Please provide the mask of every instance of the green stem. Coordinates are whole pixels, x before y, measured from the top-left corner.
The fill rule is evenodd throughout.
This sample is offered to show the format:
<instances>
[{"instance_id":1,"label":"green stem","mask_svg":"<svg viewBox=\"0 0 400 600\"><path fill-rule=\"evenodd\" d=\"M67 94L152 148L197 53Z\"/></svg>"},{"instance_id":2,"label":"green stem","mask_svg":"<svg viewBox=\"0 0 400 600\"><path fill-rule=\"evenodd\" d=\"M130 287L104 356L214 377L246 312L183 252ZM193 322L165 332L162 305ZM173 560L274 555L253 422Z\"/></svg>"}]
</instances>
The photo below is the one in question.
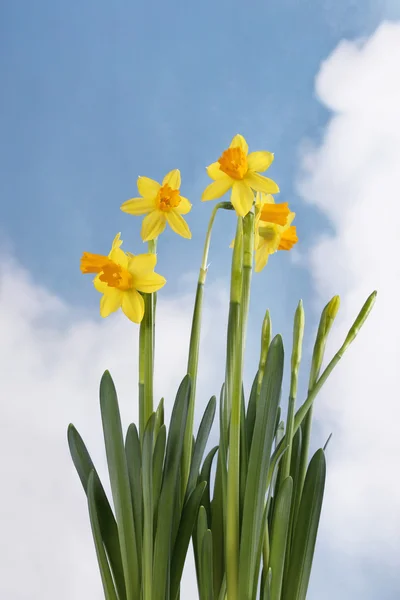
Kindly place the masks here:
<instances>
[{"instance_id":1,"label":"green stem","mask_svg":"<svg viewBox=\"0 0 400 600\"><path fill-rule=\"evenodd\" d=\"M314 386L308 395L305 401L295 414L293 429L293 437L302 424L307 414L320 390L359 332L359 331L366 320L375 302L377 293L375 290L367 299L349 331L343 344L334 356L316 382ZM287 438L285 434L275 450L271 458L267 484L270 484L275 466L285 450L287 446Z\"/></svg>"},{"instance_id":2,"label":"green stem","mask_svg":"<svg viewBox=\"0 0 400 600\"><path fill-rule=\"evenodd\" d=\"M247 327L247 322L249 310L250 297L251 281L253 264L254 244L254 213L250 212L244 217L243 224L243 272L242 289L241 312L242 345L242 352L244 356Z\"/></svg>"},{"instance_id":3,"label":"green stem","mask_svg":"<svg viewBox=\"0 0 400 600\"><path fill-rule=\"evenodd\" d=\"M143 439L144 431L148 420L153 412L153 389L154 367L155 319L155 315L156 293L143 294L145 309L144 317L140 325L139 340L139 430L141 442ZM157 240L152 240L148 242L148 253L156 253Z\"/></svg>"},{"instance_id":4,"label":"green stem","mask_svg":"<svg viewBox=\"0 0 400 600\"><path fill-rule=\"evenodd\" d=\"M309 380L308 393L313 389L318 379L324 357L327 339L329 333L339 308L340 301L338 296L334 296L328 304L324 308L322 312L313 351ZM297 494L296 503L298 508L300 502L302 490L308 466L308 460L312 426L313 412L313 404L309 409L302 424L302 441L299 470L299 482L297 490Z\"/></svg>"},{"instance_id":5,"label":"green stem","mask_svg":"<svg viewBox=\"0 0 400 600\"><path fill-rule=\"evenodd\" d=\"M227 344L226 388L227 410L229 421L229 448L227 482L226 538L226 553L227 595L230 600L238 600L238 577L240 533L239 510L240 454L240 430L243 358L242 344L243 338L242 333L243 267L243 218L238 217L237 228L232 260L231 289Z\"/></svg>"},{"instance_id":6,"label":"green stem","mask_svg":"<svg viewBox=\"0 0 400 600\"><path fill-rule=\"evenodd\" d=\"M184 497L189 476L192 450L194 413L199 354L202 312L204 289L208 267L208 259L212 229L218 209L225 209L232 210L232 206L230 202L220 202L214 206L209 222L206 234L196 293L190 339L187 372L191 378L191 390L189 402L188 413L184 442L182 461L182 497Z\"/></svg>"},{"instance_id":7,"label":"green stem","mask_svg":"<svg viewBox=\"0 0 400 600\"><path fill-rule=\"evenodd\" d=\"M286 427L287 449L282 461L281 478L283 482L290 474L290 468L292 452L293 433L295 405L297 394L299 368L301 360L304 329L304 311L301 299L295 313L293 336L293 343L291 361L291 374L290 389Z\"/></svg>"}]
</instances>

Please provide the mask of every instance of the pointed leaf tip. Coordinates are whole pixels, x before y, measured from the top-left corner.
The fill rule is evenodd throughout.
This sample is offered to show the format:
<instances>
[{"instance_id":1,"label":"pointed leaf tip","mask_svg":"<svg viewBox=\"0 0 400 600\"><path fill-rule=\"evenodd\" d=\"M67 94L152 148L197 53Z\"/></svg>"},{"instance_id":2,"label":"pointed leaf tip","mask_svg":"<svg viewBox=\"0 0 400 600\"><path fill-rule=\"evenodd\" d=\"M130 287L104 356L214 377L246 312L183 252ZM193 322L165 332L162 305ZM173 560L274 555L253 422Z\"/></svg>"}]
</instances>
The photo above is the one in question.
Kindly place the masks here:
<instances>
[{"instance_id":1,"label":"pointed leaf tip","mask_svg":"<svg viewBox=\"0 0 400 600\"><path fill-rule=\"evenodd\" d=\"M282 347L283 349L283 340L281 334L276 334L274 338L272 339L271 343L271 347Z\"/></svg>"}]
</instances>

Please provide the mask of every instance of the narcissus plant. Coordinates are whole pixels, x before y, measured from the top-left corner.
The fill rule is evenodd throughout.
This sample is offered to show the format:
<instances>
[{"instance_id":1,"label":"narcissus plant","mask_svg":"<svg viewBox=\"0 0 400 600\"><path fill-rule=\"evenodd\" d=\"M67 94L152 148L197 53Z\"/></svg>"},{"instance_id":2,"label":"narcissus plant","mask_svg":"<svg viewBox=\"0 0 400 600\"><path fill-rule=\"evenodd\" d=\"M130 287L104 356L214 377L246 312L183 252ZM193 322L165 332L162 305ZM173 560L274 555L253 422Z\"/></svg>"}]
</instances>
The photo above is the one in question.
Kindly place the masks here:
<instances>
[{"instance_id":1,"label":"narcissus plant","mask_svg":"<svg viewBox=\"0 0 400 600\"><path fill-rule=\"evenodd\" d=\"M213 181L204 191L202 200L217 199L231 189L231 199L214 205L206 233L194 304L187 363L168 424L164 419L164 399L155 406L153 393L156 308L156 294L167 282L155 272L157 239L168 225L181 236L190 239L190 230L182 215L189 213L192 204L180 194L181 172L173 170L159 183L143 176L138 179L139 197L126 201L121 209L130 214L144 215L141 236L148 244L147 253L136 255L122 251L120 235L116 236L108 256L83 252L81 272L95 274L93 285L101 294L100 315L106 317L120 308L130 321L139 324L138 392L139 422L123 431L115 385L109 372L105 372L100 383L100 407L112 498L108 498L82 437L72 424L67 431L70 452L86 495L95 549L106 600L190 600L181 595L181 579L191 539L193 546L199 600L306 600L325 487L327 442L309 458L313 405L320 390L362 327L375 301L376 291L369 296L336 354L324 366L326 342L339 310L339 296L334 296L323 309L311 358L308 391L305 398L298 399L298 382L301 363L305 315L301 300L294 315L292 347L285 353L289 356L288 399L282 396L285 354L281 335L272 336L272 324L268 309L261 325L259 361L250 391L243 387L245 346L253 270L262 271L275 251L291 249L298 241L293 212L287 202L275 203L273 195L280 191L276 183L260 174L272 164L273 154L265 151L249 152L246 140L237 134L226 151L206 170ZM197 387L203 299L205 291L211 235L216 216L222 209L236 215L236 235L233 243L225 367L218 403L214 395L205 407L198 430L194 436L194 410L204 400L197 395ZM210 448L208 438L217 412L219 429L218 444ZM168 340L174 353L176 340ZM282 419L281 403L287 407Z\"/></svg>"}]
</instances>

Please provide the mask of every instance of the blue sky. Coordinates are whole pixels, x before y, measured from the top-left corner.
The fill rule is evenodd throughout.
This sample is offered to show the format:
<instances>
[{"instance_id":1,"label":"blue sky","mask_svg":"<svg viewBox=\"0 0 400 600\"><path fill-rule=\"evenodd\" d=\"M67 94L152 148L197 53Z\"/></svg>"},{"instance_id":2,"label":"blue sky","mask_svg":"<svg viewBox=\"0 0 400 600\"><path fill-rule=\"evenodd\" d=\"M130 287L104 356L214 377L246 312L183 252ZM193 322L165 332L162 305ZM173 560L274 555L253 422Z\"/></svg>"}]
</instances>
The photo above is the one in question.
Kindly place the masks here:
<instances>
[{"instance_id":1,"label":"blue sky","mask_svg":"<svg viewBox=\"0 0 400 600\"><path fill-rule=\"evenodd\" d=\"M208 181L204 166L216 160L235 133L243 133L252 149L266 149L275 152L275 161L268 174L281 185L280 201L288 201L297 215L299 262L282 252L272 258L266 271L254 277L250 342L250 357L258 340L257 329L267 306L271 309L276 327L290 340L290 319L300 296L304 301L308 317L307 345L311 343L317 317L314 304L312 279L307 263L302 259L321 235L331 233L333 227L322 210L302 201L297 190L300 154L305 139L319 143L331 114L315 97L315 79L321 64L343 38L352 39L370 35L383 19L400 18L400 8L396 2L365 1L271 0L243 2L225 0L191 3L180 1L136 3L126 1L32 2L21 0L0 5L0 194L2 206L0 249L13 255L38 283L64 300L76 311L98 313L98 295L79 271L79 259L83 250L106 253L116 232L121 231L126 248L135 253L145 251L139 236L140 220L119 211L121 202L136 195L136 177L143 174L159 180L173 167L182 170L182 192L194 206L187 218L194 237L188 242L168 231L160 239L158 271L167 277L166 297L185 291L187 274L198 272L204 234L212 205L198 200ZM219 216L213 233L209 282L228 281L230 255L229 245L235 226L233 215L228 213ZM327 560L320 560L318 582L326 570ZM394 597L390 588L378 597L389 600ZM370 585L379 584L379 574L374 573Z\"/></svg>"},{"instance_id":2,"label":"blue sky","mask_svg":"<svg viewBox=\"0 0 400 600\"><path fill-rule=\"evenodd\" d=\"M182 190L194 205L188 219L194 236L191 242L177 238L171 231L163 236L159 249L159 271L169 279L165 295L182 288L180 274L198 271L202 242L211 206L198 201L208 179L204 167L218 157L236 131L244 134L252 149L268 149L276 154L269 174L281 185L280 201L290 201L300 236L299 253L304 253L322 231L331 229L325 216L300 201L295 186L299 162L299 146L304 138L318 139L329 115L314 96L314 79L320 64L341 38L369 34L382 17L384 4L371 3L370 10L361 10L357 3L284 0L244 3L236 1L189 3L175 1L142 3L90 1L59 3L43 0L39 3L21 2L2 4L0 24L1 63L0 159L2 166L0 194L5 206L0 224L3 242L38 281L78 307L97 306L98 298L87 278L82 277L77 266L83 250L106 253L116 231L121 231L126 247L137 254L144 248L139 237L139 220L119 211L121 202L135 195L138 174L159 179L173 167L182 171ZM267 305L272 310L279 330L290 336L284 325L301 296L308 307L310 280L306 269L293 264L286 253L280 253L254 282L253 320L257 328ZM233 215L221 215L216 224L212 250L210 279L224 277L229 273L230 252L227 248L235 228Z\"/></svg>"},{"instance_id":3,"label":"blue sky","mask_svg":"<svg viewBox=\"0 0 400 600\"><path fill-rule=\"evenodd\" d=\"M274 150L276 159L270 172L281 186L281 199L289 200L296 212L302 250L327 223L308 207L301 205L294 188L300 141L305 137L317 138L328 115L314 97L313 82L321 60L327 56L341 37L363 34L370 23L359 29L361 19L354 3L340 2L337 10L317 1L299 2L287 0L283 2L256 2L148 3L85 1L77 3L19 2L3 5L1 24L1 154L2 174L0 191L5 207L2 216L2 231L17 256L42 283L76 303L97 302L87 281L80 276L77 266L82 249L105 252L115 232L122 230L126 245L139 253L138 221L119 212L121 202L135 194L138 174L159 178L172 168L181 168L184 190L195 206L189 218L193 233L192 243L177 239L171 232L164 237L159 259L160 269L168 278L171 292L177 284L179 271L197 270L202 239L211 207L197 202L207 180L204 167L219 154L236 131L246 135L252 148ZM285 271L285 286L292 280L298 295L306 290L306 275L291 267L287 256L278 256L257 283L261 292L267 284L279 285L281 269ZM218 222L213 249L213 275L225 274L230 255L226 248L234 226L230 215Z\"/></svg>"}]
</instances>

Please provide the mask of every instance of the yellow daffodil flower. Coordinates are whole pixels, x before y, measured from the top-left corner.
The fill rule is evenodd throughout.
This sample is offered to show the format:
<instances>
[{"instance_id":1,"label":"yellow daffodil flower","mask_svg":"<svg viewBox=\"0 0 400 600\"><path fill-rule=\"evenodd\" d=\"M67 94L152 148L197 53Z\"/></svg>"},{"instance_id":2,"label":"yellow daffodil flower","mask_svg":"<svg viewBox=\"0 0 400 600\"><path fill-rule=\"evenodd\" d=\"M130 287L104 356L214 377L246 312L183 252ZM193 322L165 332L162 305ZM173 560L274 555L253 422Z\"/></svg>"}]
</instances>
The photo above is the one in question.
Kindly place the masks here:
<instances>
[{"instance_id":1,"label":"yellow daffodil flower","mask_svg":"<svg viewBox=\"0 0 400 600\"><path fill-rule=\"evenodd\" d=\"M175 233L189 239L191 238L191 232L186 222L182 216L188 213L191 209L191 204L188 199L180 195L181 174L180 176L180 170L176 169L171 171L165 176L161 185L157 182L147 177L139 177L137 181L138 190L142 197L128 200L122 204L121 210L129 214L136 215L146 215L142 224L141 234L143 241L148 241L157 238L164 230L167 222Z\"/></svg>"},{"instance_id":2,"label":"yellow daffodil flower","mask_svg":"<svg viewBox=\"0 0 400 600\"><path fill-rule=\"evenodd\" d=\"M275 204L274 197L270 194L263 194L257 193L255 200L255 218L254 222L255 242L257 244L257 237L258 225L262 210L263 212L263 220L272 223L283 226L285 225L290 214L290 210L287 203L281 203ZM229 247L234 248L234 239Z\"/></svg>"},{"instance_id":3,"label":"yellow daffodil flower","mask_svg":"<svg viewBox=\"0 0 400 600\"><path fill-rule=\"evenodd\" d=\"M265 151L260 151L248 153L248 144L242 135L237 134L233 139L229 148L223 152L218 161L207 167L207 174L214 180L204 191L202 197L203 201L218 199L232 188L231 201L238 215L243 217L251 210L254 199L254 191L270 194L279 192L279 186L272 180L265 177L259 173L267 170L273 161L274 157L273 153Z\"/></svg>"},{"instance_id":4,"label":"yellow daffodil flower","mask_svg":"<svg viewBox=\"0 0 400 600\"><path fill-rule=\"evenodd\" d=\"M157 259L155 254L143 254L135 256L129 253L125 253L120 247L122 243L119 233L113 241L112 248L108 256L101 255L84 252L81 259L80 266L82 273L98 273L93 281L95 289L103 294L100 303L100 313L102 317L106 317L120 308L131 321L138 323L142 321L144 314L144 299L140 293L151 293L155 292L165 285L166 281L164 277L154 272Z\"/></svg>"},{"instance_id":5,"label":"yellow daffodil flower","mask_svg":"<svg viewBox=\"0 0 400 600\"><path fill-rule=\"evenodd\" d=\"M296 244L298 240L296 232L296 227L291 225L295 216L294 212L289 211L287 203L275 204L273 197L270 195L262 195L257 200L256 208L257 214L255 221L255 271L260 272L266 265L270 255L279 250L289 250Z\"/></svg>"}]
</instances>

